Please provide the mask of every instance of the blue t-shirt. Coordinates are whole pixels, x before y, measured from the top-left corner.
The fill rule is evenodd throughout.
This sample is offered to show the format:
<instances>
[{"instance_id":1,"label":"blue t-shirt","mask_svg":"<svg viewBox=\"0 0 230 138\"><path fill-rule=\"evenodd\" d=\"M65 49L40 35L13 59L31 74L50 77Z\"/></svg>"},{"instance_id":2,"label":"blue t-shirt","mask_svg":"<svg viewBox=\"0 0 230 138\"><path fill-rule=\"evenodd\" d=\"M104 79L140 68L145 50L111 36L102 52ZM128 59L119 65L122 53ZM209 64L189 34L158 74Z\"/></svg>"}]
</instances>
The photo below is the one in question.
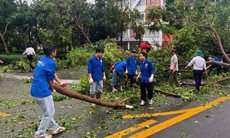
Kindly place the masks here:
<instances>
[{"instance_id":1,"label":"blue t-shirt","mask_svg":"<svg viewBox=\"0 0 230 138\"><path fill-rule=\"evenodd\" d=\"M34 73L33 79L31 87L31 95L34 97L42 98L45 97L52 95L52 94L48 80L54 80L55 78L54 73L55 75L56 64L54 60L49 56L42 56L37 63Z\"/></svg>"},{"instance_id":2,"label":"blue t-shirt","mask_svg":"<svg viewBox=\"0 0 230 138\"><path fill-rule=\"evenodd\" d=\"M124 71L126 68L126 63L123 61L119 61L117 62L116 62L114 66L115 70L116 70L120 72L124 72Z\"/></svg>"},{"instance_id":3,"label":"blue t-shirt","mask_svg":"<svg viewBox=\"0 0 230 138\"><path fill-rule=\"evenodd\" d=\"M134 75L137 69L137 60L134 56L134 58L131 56L129 56L126 61L126 64L129 76L130 75Z\"/></svg>"},{"instance_id":4,"label":"blue t-shirt","mask_svg":"<svg viewBox=\"0 0 230 138\"><path fill-rule=\"evenodd\" d=\"M90 58L88 62L88 74L91 73L93 80L93 81L98 82L102 80L102 76L104 71L105 73L105 69L104 64L102 58L98 58L95 56L94 56Z\"/></svg>"},{"instance_id":5,"label":"blue t-shirt","mask_svg":"<svg viewBox=\"0 0 230 138\"><path fill-rule=\"evenodd\" d=\"M141 75L141 82L144 83L148 83L149 82L149 78L150 78L152 74L155 74L155 68L153 64L147 59L146 58L144 62L141 61L140 63Z\"/></svg>"},{"instance_id":6,"label":"blue t-shirt","mask_svg":"<svg viewBox=\"0 0 230 138\"><path fill-rule=\"evenodd\" d=\"M215 60L213 61L220 62L222 61L217 57L215 56L210 56ZM216 65L217 70L218 69L222 67L220 65Z\"/></svg>"}]
</instances>

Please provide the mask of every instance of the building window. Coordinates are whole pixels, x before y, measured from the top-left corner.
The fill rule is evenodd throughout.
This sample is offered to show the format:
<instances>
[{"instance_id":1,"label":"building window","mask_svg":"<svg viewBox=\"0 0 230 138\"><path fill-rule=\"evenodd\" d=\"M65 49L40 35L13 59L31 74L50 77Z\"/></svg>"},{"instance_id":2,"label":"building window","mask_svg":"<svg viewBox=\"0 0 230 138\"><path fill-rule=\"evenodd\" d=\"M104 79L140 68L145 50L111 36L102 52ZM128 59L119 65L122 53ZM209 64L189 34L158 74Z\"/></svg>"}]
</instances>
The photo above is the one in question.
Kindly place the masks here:
<instances>
[{"instance_id":1,"label":"building window","mask_svg":"<svg viewBox=\"0 0 230 138\"><path fill-rule=\"evenodd\" d=\"M137 6L145 6L146 2L146 0L140 0Z\"/></svg>"},{"instance_id":2,"label":"building window","mask_svg":"<svg viewBox=\"0 0 230 138\"><path fill-rule=\"evenodd\" d=\"M145 37L148 38L159 38L159 31L154 31L146 30L145 33Z\"/></svg>"},{"instance_id":3,"label":"building window","mask_svg":"<svg viewBox=\"0 0 230 138\"><path fill-rule=\"evenodd\" d=\"M139 21L144 21L144 13L141 13L140 18L139 16Z\"/></svg>"}]
</instances>

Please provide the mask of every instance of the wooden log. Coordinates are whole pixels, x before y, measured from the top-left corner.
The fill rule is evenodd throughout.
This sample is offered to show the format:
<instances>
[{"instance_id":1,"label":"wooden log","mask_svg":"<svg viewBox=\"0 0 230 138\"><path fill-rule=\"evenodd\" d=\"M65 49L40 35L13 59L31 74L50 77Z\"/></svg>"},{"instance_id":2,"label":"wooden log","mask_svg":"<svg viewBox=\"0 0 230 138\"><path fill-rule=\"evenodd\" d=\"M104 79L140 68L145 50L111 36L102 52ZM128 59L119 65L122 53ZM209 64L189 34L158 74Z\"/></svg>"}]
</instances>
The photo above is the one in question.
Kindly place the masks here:
<instances>
[{"instance_id":1,"label":"wooden log","mask_svg":"<svg viewBox=\"0 0 230 138\"><path fill-rule=\"evenodd\" d=\"M161 93L166 95L179 98L188 99L190 98L188 97L179 95L172 93L166 92L162 90L158 89L155 89L155 92Z\"/></svg>"},{"instance_id":2,"label":"wooden log","mask_svg":"<svg viewBox=\"0 0 230 138\"><path fill-rule=\"evenodd\" d=\"M127 101L131 99L132 98L134 97L128 97L123 99L119 102L118 103L122 104ZM141 96L138 95L133 98L139 98Z\"/></svg>"},{"instance_id":3,"label":"wooden log","mask_svg":"<svg viewBox=\"0 0 230 138\"><path fill-rule=\"evenodd\" d=\"M176 72L192 72L194 70L179 70ZM163 72L167 72L165 71L171 72L171 70L167 69L168 70L163 70Z\"/></svg>"},{"instance_id":4,"label":"wooden log","mask_svg":"<svg viewBox=\"0 0 230 138\"><path fill-rule=\"evenodd\" d=\"M182 82L182 83L179 84L182 85L186 85L191 86L195 86L195 83ZM205 83L203 82L202 81L201 86L207 85L209 83Z\"/></svg>"},{"instance_id":5,"label":"wooden log","mask_svg":"<svg viewBox=\"0 0 230 138\"><path fill-rule=\"evenodd\" d=\"M172 93L166 92L162 90L158 89L154 89L156 93L157 92L168 96L170 96L178 98L189 99L189 97L179 95ZM120 102L117 102L121 104L131 99L132 98L134 97L129 97L127 98L122 99ZM135 96L138 98L140 98L140 95Z\"/></svg>"},{"instance_id":6,"label":"wooden log","mask_svg":"<svg viewBox=\"0 0 230 138\"><path fill-rule=\"evenodd\" d=\"M224 78L223 78L219 80L213 82L207 83L202 82L201 85L202 86L206 85L211 83L211 84L215 85L216 83L220 83L225 81L230 80L230 77L226 77ZM196 85L193 83L182 82L181 85L185 85L194 86Z\"/></svg>"},{"instance_id":7,"label":"wooden log","mask_svg":"<svg viewBox=\"0 0 230 138\"><path fill-rule=\"evenodd\" d=\"M72 98L77 99L88 102L97 104L98 105L104 106L117 109L118 108L133 109L133 106L121 104L119 103L115 103L105 102L98 99L92 98L89 96L84 95L79 93L73 92L65 88L63 88L57 85L55 85L54 88L56 91L56 92L61 94L64 95L68 96Z\"/></svg>"},{"instance_id":8,"label":"wooden log","mask_svg":"<svg viewBox=\"0 0 230 138\"><path fill-rule=\"evenodd\" d=\"M209 65L211 64L218 65L226 67L230 67L230 64L221 62L213 61L207 61L206 64Z\"/></svg>"},{"instance_id":9,"label":"wooden log","mask_svg":"<svg viewBox=\"0 0 230 138\"><path fill-rule=\"evenodd\" d=\"M230 80L230 77L226 77L224 78L223 78L219 80L218 80L214 83L220 83L224 81Z\"/></svg>"}]
</instances>

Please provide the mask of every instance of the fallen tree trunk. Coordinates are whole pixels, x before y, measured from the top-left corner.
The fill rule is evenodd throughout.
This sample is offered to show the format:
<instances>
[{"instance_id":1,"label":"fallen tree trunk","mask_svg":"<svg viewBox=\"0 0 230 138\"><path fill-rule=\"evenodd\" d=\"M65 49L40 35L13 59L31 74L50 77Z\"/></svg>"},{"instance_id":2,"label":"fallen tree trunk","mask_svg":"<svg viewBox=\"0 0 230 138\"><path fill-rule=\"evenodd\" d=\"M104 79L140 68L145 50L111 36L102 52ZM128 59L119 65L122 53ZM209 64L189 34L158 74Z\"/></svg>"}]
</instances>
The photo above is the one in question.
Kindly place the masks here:
<instances>
[{"instance_id":1,"label":"fallen tree trunk","mask_svg":"<svg viewBox=\"0 0 230 138\"><path fill-rule=\"evenodd\" d=\"M218 80L214 83L220 83L227 80L230 80L230 77L226 77L224 78L223 78L219 80Z\"/></svg>"},{"instance_id":2,"label":"fallen tree trunk","mask_svg":"<svg viewBox=\"0 0 230 138\"><path fill-rule=\"evenodd\" d=\"M178 72L192 72L194 70L177 70L179 71L175 71ZM169 72L173 71L168 69L167 70L163 70L163 72L169 71Z\"/></svg>"},{"instance_id":3,"label":"fallen tree trunk","mask_svg":"<svg viewBox=\"0 0 230 138\"><path fill-rule=\"evenodd\" d=\"M132 98L134 97L128 97L126 98L125 98L119 102L118 103L122 104L127 101L131 99ZM139 98L141 96L138 95L136 96L135 97L135 98Z\"/></svg>"},{"instance_id":4,"label":"fallen tree trunk","mask_svg":"<svg viewBox=\"0 0 230 138\"><path fill-rule=\"evenodd\" d=\"M230 64L225 63L221 62L213 61L207 61L206 64L209 65L211 64L218 65L226 67L230 67Z\"/></svg>"},{"instance_id":5,"label":"fallen tree trunk","mask_svg":"<svg viewBox=\"0 0 230 138\"><path fill-rule=\"evenodd\" d=\"M166 92L162 90L158 89L154 89L155 91L155 92L164 94L165 95L174 97L178 98L189 99L189 97L179 95L172 93ZM128 97L123 99L119 102L117 102L121 104L131 99L132 98L134 98L132 97ZM140 95L139 95L135 96L135 97L140 98Z\"/></svg>"},{"instance_id":6,"label":"fallen tree trunk","mask_svg":"<svg viewBox=\"0 0 230 138\"><path fill-rule=\"evenodd\" d=\"M54 88L55 89L57 93L59 93L63 95L69 96L69 97L81 100L92 103L94 103L98 105L114 108L117 109L115 108L120 108L133 109L133 106L126 105L118 103L111 103L102 101L98 99L90 98L92 97L88 96L74 92L71 91L65 88L63 88L57 85L55 85Z\"/></svg>"},{"instance_id":7,"label":"fallen tree trunk","mask_svg":"<svg viewBox=\"0 0 230 138\"><path fill-rule=\"evenodd\" d=\"M189 99L189 97L178 95L173 93L169 93L159 89L155 89L155 92L161 93L169 96L177 97L178 98Z\"/></svg>"},{"instance_id":8,"label":"fallen tree trunk","mask_svg":"<svg viewBox=\"0 0 230 138\"><path fill-rule=\"evenodd\" d=\"M223 82L229 80L230 80L230 77L227 77L223 78L219 80L212 82L211 83L212 84L214 85L214 84ZM181 85L185 85L194 86L196 85L193 83L182 82ZM205 83L203 83L205 82L201 83L201 87L202 86L209 84L210 84L210 83Z\"/></svg>"}]
</instances>

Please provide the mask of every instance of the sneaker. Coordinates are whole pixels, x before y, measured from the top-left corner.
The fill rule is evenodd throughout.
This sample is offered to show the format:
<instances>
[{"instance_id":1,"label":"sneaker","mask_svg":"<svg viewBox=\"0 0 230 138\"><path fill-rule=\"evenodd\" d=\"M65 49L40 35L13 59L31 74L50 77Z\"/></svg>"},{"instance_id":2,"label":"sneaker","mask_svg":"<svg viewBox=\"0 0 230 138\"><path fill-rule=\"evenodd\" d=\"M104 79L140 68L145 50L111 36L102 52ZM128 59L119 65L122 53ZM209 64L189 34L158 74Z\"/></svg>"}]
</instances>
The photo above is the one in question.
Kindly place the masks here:
<instances>
[{"instance_id":1,"label":"sneaker","mask_svg":"<svg viewBox=\"0 0 230 138\"><path fill-rule=\"evenodd\" d=\"M54 131L51 133L54 135L59 134L65 131L67 129L64 127L59 127Z\"/></svg>"},{"instance_id":2,"label":"sneaker","mask_svg":"<svg viewBox=\"0 0 230 138\"><path fill-rule=\"evenodd\" d=\"M94 109L96 106L96 104L92 103L91 105Z\"/></svg>"},{"instance_id":3,"label":"sneaker","mask_svg":"<svg viewBox=\"0 0 230 138\"><path fill-rule=\"evenodd\" d=\"M150 99L149 102L150 105L154 104L153 103L153 99Z\"/></svg>"},{"instance_id":4,"label":"sneaker","mask_svg":"<svg viewBox=\"0 0 230 138\"><path fill-rule=\"evenodd\" d=\"M41 135L34 135L34 138L52 138L52 135L49 135L45 133Z\"/></svg>"},{"instance_id":5,"label":"sneaker","mask_svg":"<svg viewBox=\"0 0 230 138\"><path fill-rule=\"evenodd\" d=\"M117 89L114 88L112 91L113 92L117 92Z\"/></svg>"},{"instance_id":6,"label":"sneaker","mask_svg":"<svg viewBox=\"0 0 230 138\"><path fill-rule=\"evenodd\" d=\"M141 106L145 105L145 101L143 99L140 104Z\"/></svg>"}]
</instances>

